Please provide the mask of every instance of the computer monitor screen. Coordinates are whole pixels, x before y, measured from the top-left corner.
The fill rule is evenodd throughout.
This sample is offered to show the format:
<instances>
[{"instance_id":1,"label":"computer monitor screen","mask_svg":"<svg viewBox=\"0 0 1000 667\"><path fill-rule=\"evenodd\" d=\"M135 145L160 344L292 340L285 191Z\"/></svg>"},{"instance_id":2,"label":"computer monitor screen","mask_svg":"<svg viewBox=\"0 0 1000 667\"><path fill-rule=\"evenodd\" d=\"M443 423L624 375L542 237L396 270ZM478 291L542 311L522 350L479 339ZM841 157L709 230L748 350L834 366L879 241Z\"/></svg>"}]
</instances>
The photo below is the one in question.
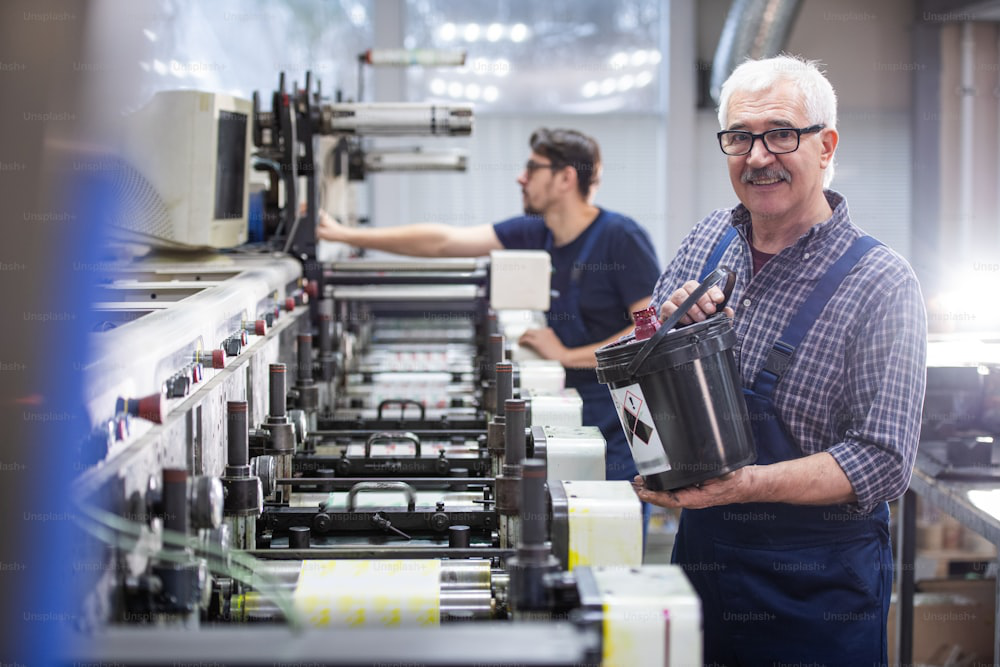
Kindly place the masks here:
<instances>
[{"instance_id":1,"label":"computer monitor screen","mask_svg":"<svg viewBox=\"0 0 1000 667\"><path fill-rule=\"evenodd\" d=\"M125 118L120 156L122 165L117 174L121 206L113 224L120 235L130 241L174 248L231 248L247 242L249 205L250 127L252 105L250 101L222 94L186 90L160 91L142 108Z\"/></svg>"},{"instance_id":2,"label":"computer monitor screen","mask_svg":"<svg viewBox=\"0 0 1000 667\"><path fill-rule=\"evenodd\" d=\"M244 217L246 158L247 114L227 111L222 111L219 115L217 134L216 177L214 218L219 219L228 219Z\"/></svg>"}]
</instances>

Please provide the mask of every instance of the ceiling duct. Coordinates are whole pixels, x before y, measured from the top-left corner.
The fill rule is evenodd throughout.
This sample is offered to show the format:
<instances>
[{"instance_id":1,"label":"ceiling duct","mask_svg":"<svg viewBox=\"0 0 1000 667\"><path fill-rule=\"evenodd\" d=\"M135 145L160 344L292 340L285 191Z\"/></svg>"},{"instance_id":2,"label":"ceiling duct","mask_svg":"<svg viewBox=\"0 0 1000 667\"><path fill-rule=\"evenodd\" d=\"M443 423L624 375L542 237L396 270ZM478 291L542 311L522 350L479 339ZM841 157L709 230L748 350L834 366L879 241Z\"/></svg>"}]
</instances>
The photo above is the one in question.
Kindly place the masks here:
<instances>
[{"instance_id":1,"label":"ceiling duct","mask_svg":"<svg viewBox=\"0 0 1000 667\"><path fill-rule=\"evenodd\" d=\"M734 0L726 20L715 55L711 73L710 92L713 102L717 105L722 85L735 68L747 58L754 59L776 56L784 48L802 0Z\"/></svg>"}]
</instances>

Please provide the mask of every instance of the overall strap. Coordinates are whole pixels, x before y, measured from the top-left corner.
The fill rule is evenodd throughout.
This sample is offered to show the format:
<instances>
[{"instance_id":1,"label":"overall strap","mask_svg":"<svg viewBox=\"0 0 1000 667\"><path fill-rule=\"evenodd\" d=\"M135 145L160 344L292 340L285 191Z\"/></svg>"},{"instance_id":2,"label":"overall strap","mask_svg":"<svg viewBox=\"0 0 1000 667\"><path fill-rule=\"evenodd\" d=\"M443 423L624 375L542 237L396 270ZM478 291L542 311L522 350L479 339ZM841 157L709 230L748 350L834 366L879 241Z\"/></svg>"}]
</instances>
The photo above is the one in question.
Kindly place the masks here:
<instances>
[{"instance_id":1,"label":"overall strap","mask_svg":"<svg viewBox=\"0 0 1000 667\"><path fill-rule=\"evenodd\" d=\"M736 227L729 225L715 248L707 260L698 281L702 282L716 269L719 262L731 243L736 237L738 233Z\"/></svg>"},{"instance_id":2,"label":"overall strap","mask_svg":"<svg viewBox=\"0 0 1000 667\"><path fill-rule=\"evenodd\" d=\"M602 211L584 232L586 235L578 255L572 266L569 280L570 288L577 288L582 272L580 265L586 262L590 255L605 226L604 212ZM553 245L553 237L551 231L546 226L546 235L544 249L551 252Z\"/></svg>"},{"instance_id":3,"label":"overall strap","mask_svg":"<svg viewBox=\"0 0 1000 667\"><path fill-rule=\"evenodd\" d=\"M797 312L793 316L778 340L774 343L762 368L754 381L753 392L766 397L771 397L784 372L789 368L793 361L795 350L801 343L845 278L865 254L874 247L883 244L871 236L862 236L855 240L845 253L829 267Z\"/></svg>"},{"instance_id":4,"label":"overall strap","mask_svg":"<svg viewBox=\"0 0 1000 667\"><path fill-rule=\"evenodd\" d=\"M583 265L589 258L606 225L605 217L602 211L584 232L585 235L579 253L570 268L565 294L559 295L550 308L550 314L555 309L570 316L564 320L549 321L549 325L554 329L561 342L568 347L578 347L595 342L583 318L580 307L581 301L580 283L583 272ZM546 228L545 250L551 253L553 242L551 231Z\"/></svg>"}]
</instances>

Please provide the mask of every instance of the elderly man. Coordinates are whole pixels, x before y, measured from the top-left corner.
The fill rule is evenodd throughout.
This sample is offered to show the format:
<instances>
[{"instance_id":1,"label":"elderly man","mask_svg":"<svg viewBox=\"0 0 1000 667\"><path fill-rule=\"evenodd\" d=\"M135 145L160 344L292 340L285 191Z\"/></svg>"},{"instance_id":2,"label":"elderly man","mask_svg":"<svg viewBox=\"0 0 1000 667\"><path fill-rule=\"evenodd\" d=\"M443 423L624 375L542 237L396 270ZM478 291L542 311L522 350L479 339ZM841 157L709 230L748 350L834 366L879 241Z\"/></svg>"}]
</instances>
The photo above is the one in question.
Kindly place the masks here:
<instances>
[{"instance_id":1,"label":"elderly man","mask_svg":"<svg viewBox=\"0 0 1000 667\"><path fill-rule=\"evenodd\" d=\"M530 138L531 153L517 181L521 190L525 215L495 223L461 227L432 223L383 228L350 228L322 215L318 237L356 246L415 256L480 256L496 249L533 249L549 251L553 267L552 289L558 293L548 312L549 327L525 331L519 343L534 349L544 358L558 360L566 369L567 386L577 389L583 401L583 424L598 426L607 442L606 473L608 479L631 480L637 471L608 391L597 382L595 350L630 331L631 313L646 307L660 269L648 233L631 218L593 205L601 168L600 148L593 138L574 130L540 128Z\"/></svg>"},{"instance_id":2,"label":"elderly man","mask_svg":"<svg viewBox=\"0 0 1000 667\"><path fill-rule=\"evenodd\" d=\"M737 357L758 454L756 464L694 487L668 492L650 492L635 478L641 500L683 510L673 558L683 566L703 601L705 662L714 665L883 665L887 659L886 623L893 580L887 502L900 496L908 486L917 446L925 380L926 316L918 282L906 261L852 224L844 197L829 188L838 139L835 92L814 63L788 56L742 63L723 86L719 111L719 144L726 157L733 189L742 204L711 214L692 229L656 286L653 301L668 318L715 266L728 265L738 274L732 297ZM687 312L681 323L705 320L724 299L715 287Z\"/></svg>"}]
</instances>

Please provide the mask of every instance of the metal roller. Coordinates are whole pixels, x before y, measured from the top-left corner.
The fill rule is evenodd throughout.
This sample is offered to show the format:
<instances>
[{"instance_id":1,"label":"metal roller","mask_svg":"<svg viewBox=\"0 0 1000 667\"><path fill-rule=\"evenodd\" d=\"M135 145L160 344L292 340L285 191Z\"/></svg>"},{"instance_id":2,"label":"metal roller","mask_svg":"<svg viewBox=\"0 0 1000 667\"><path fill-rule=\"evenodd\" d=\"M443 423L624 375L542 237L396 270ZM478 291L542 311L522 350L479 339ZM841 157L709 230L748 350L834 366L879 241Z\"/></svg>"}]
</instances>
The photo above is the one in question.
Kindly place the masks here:
<instances>
[{"instance_id":1,"label":"metal roller","mask_svg":"<svg viewBox=\"0 0 1000 667\"><path fill-rule=\"evenodd\" d=\"M321 604L330 607L362 606L367 603L389 606L395 602L401 606L415 604L402 593L396 600L370 599L384 597L384 591L373 591L372 583L377 579L384 578L395 568L418 569L428 564L427 572L435 572L436 582L421 582L429 590L433 589L440 622L490 619L496 606L493 601L491 568L489 560L423 561L304 561L314 568L323 568L332 564L338 565L345 572L324 583L333 592L325 593L303 583L303 561L258 561L251 584L256 589L233 601L234 619L241 621L282 621L286 615L265 592L277 588L296 599L296 606L308 617L317 597L322 598ZM379 618L367 624L380 625ZM304 585L310 590L301 590Z\"/></svg>"},{"instance_id":2,"label":"metal roller","mask_svg":"<svg viewBox=\"0 0 1000 667\"><path fill-rule=\"evenodd\" d=\"M473 108L468 105L438 105L419 103L340 103L323 105L321 112L322 123L321 130L322 134L346 134L388 136L463 136L472 134Z\"/></svg>"}]
</instances>

